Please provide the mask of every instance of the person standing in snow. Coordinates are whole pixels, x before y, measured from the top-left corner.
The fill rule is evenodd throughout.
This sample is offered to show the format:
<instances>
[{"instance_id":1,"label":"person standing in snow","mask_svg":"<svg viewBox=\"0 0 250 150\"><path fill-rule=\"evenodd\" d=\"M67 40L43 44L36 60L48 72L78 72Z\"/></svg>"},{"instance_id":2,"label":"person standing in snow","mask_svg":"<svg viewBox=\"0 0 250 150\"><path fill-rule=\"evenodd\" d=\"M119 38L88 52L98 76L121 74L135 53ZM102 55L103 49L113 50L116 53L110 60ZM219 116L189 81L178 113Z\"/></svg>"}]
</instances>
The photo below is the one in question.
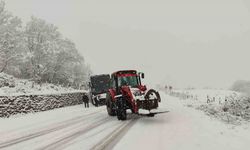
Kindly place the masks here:
<instances>
[{"instance_id":1,"label":"person standing in snow","mask_svg":"<svg viewBox=\"0 0 250 150\"><path fill-rule=\"evenodd\" d=\"M87 97L84 93L82 97L83 103L84 101L85 108L88 108L89 106L89 100L88 95Z\"/></svg>"},{"instance_id":2,"label":"person standing in snow","mask_svg":"<svg viewBox=\"0 0 250 150\"><path fill-rule=\"evenodd\" d=\"M207 103L210 103L211 101L210 102L210 98L207 94Z\"/></svg>"}]
</instances>

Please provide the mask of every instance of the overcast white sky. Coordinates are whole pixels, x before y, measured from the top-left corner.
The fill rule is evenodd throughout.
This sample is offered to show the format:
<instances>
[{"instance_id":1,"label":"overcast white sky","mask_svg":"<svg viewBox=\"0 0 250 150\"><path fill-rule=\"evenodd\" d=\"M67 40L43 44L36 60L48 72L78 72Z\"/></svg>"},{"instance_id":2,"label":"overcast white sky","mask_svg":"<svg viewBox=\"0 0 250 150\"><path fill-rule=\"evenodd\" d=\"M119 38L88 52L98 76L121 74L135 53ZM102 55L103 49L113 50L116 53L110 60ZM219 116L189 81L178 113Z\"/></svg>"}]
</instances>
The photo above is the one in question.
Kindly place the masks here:
<instances>
[{"instance_id":1,"label":"overcast white sky","mask_svg":"<svg viewBox=\"0 0 250 150\"><path fill-rule=\"evenodd\" d=\"M112 0L99 1L95 0L6 0L6 5L7 9L24 20L24 22L28 21L31 15L44 19L58 26L63 35L75 42L77 47L90 65L95 73L110 73L119 69L137 69L146 72L147 82L154 83L175 84L179 86L186 86L188 85L200 87L208 86L222 88L229 87L233 81L240 79L250 80L250 71L249 67L250 61L250 2L247 0L126 0L122 1Z\"/></svg>"}]
</instances>

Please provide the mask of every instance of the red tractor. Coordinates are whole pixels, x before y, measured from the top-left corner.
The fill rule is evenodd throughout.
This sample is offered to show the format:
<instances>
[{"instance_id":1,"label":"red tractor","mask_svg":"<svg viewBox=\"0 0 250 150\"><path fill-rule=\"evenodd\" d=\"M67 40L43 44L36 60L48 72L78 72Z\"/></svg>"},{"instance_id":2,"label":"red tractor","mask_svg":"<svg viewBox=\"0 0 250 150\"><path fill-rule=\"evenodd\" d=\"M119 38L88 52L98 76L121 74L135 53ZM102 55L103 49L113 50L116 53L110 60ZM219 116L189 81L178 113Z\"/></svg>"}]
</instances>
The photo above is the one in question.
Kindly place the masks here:
<instances>
[{"instance_id":1,"label":"red tractor","mask_svg":"<svg viewBox=\"0 0 250 150\"><path fill-rule=\"evenodd\" d=\"M141 84L141 78L144 78L144 73L137 73L137 71L133 70L122 70L124 71L120 71L114 72L111 76L111 86L107 94L106 103L107 111L110 116L117 116L118 120L126 120L127 118L127 114L126 110L129 109L133 112L131 113L139 114L139 109L141 109L148 110L149 114L147 115L151 116L155 116L153 115L157 113L150 113L150 110L158 108L158 102L160 102L161 101L159 93L153 89L147 90L146 86Z\"/></svg>"}]
</instances>

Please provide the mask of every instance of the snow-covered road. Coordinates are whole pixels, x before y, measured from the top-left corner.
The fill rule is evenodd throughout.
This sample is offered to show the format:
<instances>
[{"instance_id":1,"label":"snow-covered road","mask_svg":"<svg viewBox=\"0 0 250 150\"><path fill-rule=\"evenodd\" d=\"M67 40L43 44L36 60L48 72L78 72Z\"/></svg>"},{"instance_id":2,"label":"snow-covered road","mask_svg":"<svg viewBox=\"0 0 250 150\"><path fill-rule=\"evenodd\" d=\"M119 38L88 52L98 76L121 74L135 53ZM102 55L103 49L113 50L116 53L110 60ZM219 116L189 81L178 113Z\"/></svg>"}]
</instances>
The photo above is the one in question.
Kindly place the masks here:
<instances>
[{"instance_id":1,"label":"snow-covered road","mask_svg":"<svg viewBox=\"0 0 250 150\"><path fill-rule=\"evenodd\" d=\"M129 115L127 121L119 121L114 117L108 117L105 107L92 107L85 109L83 105L75 106L33 114L5 119L0 119L0 149L51 149L77 149L81 150L86 149L109 149L113 148L118 150L123 149L166 149L177 150L188 149L192 150L209 149L248 149L250 146L250 133L249 124L245 124L240 126L229 125L207 116L202 112L192 108L184 107L180 100L161 93L162 99L159 110L169 110L170 112L164 114L160 114L152 118Z\"/></svg>"},{"instance_id":2,"label":"snow-covered road","mask_svg":"<svg viewBox=\"0 0 250 150\"><path fill-rule=\"evenodd\" d=\"M237 126L226 124L217 120L206 115L201 111L191 108L183 106L182 101L174 97L171 97L162 93L161 92L163 102L161 107L170 111L169 113L159 115L153 118L141 118L137 122L127 133L123 138L114 148L118 150L123 149L135 149L140 150L145 149L150 150L154 149L171 150L220 150L224 149L231 150L244 150L249 149L250 145L250 129L248 128L249 124L245 124L241 126Z\"/></svg>"}]
</instances>

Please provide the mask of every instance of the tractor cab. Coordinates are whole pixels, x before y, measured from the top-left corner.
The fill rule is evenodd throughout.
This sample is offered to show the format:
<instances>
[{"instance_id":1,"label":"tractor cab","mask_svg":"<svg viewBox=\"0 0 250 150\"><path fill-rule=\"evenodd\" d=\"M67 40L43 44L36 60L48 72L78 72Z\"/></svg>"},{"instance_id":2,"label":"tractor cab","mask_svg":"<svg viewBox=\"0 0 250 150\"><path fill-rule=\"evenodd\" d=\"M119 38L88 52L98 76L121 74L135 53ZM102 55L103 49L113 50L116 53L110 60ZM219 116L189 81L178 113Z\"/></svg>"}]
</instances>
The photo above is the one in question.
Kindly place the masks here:
<instances>
[{"instance_id":1,"label":"tractor cab","mask_svg":"<svg viewBox=\"0 0 250 150\"><path fill-rule=\"evenodd\" d=\"M124 71L120 71L114 72L111 76L111 84L112 88L117 90L118 93L121 87L128 86L132 88L138 88L144 91L146 90L146 87L141 85L141 78L144 78L144 73L137 73L137 71L133 70L128 70Z\"/></svg>"}]
</instances>

